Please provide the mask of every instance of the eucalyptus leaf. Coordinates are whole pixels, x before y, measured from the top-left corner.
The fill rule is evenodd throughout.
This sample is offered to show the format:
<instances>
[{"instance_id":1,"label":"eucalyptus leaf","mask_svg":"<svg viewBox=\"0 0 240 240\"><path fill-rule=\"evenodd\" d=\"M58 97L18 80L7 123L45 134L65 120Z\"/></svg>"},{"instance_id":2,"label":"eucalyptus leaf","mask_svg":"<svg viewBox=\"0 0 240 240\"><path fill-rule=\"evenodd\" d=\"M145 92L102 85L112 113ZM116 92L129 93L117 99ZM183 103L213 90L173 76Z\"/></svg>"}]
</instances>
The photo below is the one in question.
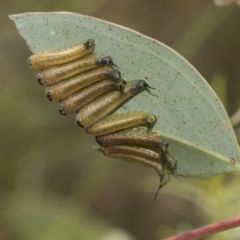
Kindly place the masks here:
<instances>
[{"instance_id":1,"label":"eucalyptus leaf","mask_svg":"<svg viewBox=\"0 0 240 240\"><path fill-rule=\"evenodd\" d=\"M130 80L137 79L145 79L155 90L146 91L133 98L116 111L118 113L137 110L144 110L157 115L158 119L153 130L160 133L162 138L169 143L169 154L178 160L178 175L192 177L206 177L225 172L240 170L240 155L239 146L227 114L221 102L205 80L186 60L173 50L160 42L127 28L88 16L73 13L61 12L51 13L28 13L9 16L15 23L20 34L26 41L33 54L45 50L51 50L65 48L79 43L92 37L96 41L95 54L111 55L122 74L123 78Z\"/></svg>"}]
</instances>

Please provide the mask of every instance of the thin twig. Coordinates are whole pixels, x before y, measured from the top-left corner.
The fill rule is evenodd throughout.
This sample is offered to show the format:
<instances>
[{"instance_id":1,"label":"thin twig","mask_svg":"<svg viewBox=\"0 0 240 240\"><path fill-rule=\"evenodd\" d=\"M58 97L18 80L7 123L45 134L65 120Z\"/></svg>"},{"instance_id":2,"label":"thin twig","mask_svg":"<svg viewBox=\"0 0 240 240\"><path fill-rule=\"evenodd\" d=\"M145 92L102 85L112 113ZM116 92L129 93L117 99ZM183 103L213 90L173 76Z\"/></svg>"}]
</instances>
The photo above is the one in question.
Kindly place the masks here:
<instances>
[{"instance_id":1,"label":"thin twig","mask_svg":"<svg viewBox=\"0 0 240 240\"><path fill-rule=\"evenodd\" d=\"M231 123L233 127L237 125L238 123L239 125L240 119L240 107L230 118Z\"/></svg>"},{"instance_id":2,"label":"thin twig","mask_svg":"<svg viewBox=\"0 0 240 240\"><path fill-rule=\"evenodd\" d=\"M162 239L163 240L193 240L197 239L216 233L230 229L240 226L240 216L237 217L223 221L211 224L192 230L181 234L166 238Z\"/></svg>"}]
</instances>

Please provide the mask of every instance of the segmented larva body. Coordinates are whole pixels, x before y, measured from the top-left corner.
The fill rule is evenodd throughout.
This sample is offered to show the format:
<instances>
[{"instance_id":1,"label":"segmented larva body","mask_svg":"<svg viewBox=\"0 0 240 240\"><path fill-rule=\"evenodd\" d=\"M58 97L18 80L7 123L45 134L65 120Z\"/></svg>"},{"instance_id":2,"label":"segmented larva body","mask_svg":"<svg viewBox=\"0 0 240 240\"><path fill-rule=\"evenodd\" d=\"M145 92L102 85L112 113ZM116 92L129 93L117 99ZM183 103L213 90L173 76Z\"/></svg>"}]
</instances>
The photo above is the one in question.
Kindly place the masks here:
<instances>
[{"instance_id":1,"label":"segmented larva body","mask_svg":"<svg viewBox=\"0 0 240 240\"><path fill-rule=\"evenodd\" d=\"M161 157L158 152L141 146L123 145L114 145L112 146L106 147L102 149L103 153L107 156L111 158L125 160L125 161L134 162L151 168L155 169L158 174L160 178L160 183L158 188L155 194L154 199L155 200L160 189L164 186L169 182L171 181L170 178L168 171L168 167L160 162ZM171 162L171 159L169 159L169 162ZM174 168L174 173L176 169ZM168 155L167 158L168 160Z\"/></svg>"},{"instance_id":2,"label":"segmented larva body","mask_svg":"<svg viewBox=\"0 0 240 240\"><path fill-rule=\"evenodd\" d=\"M167 149L168 144L162 140L158 134L156 132L150 131L145 128L141 127L133 127L135 128L131 128L124 130L115 132L107 135L101 136L97 136L96 139L99 144L104 147L127 143L125 144L145 145L149 147L155 147L160 149L164 148Z\"/></svg>"},{"instance_id":3,"label":"segmented larva body","mask_svg":"<svg viewBox=\"0 0 240 240\"><path fill-rule=\"evenodd\" d=\"M119 106L124 103L124 102L138 93L142 91L148 86L147 83L143 80L134 80L136 81L131 81L126 83L122 92L118 91L112 91L101 96L94 100L84 107L79 111L76 117L76 121L78 125L87 129L98 122L111 113Z\"/></svg>"},{"instance_id":4,"label":"segmented larva body","mask_svg":"<svg viewBox=\"0 0 240 240\"><path fill-rule=\"evenodd\" d=\"M161 153L152 149L147 148L142 146L133 145L129 145L125 144L127 145L112 145L104 148L104 150L103 150L106 155L115 154L113 153L122 154L131 155L142 158L159 163L161 162L161 157L162 159Z\"/></svg>"},{"instance_id":5,"label":"segmented larva body","mask_svg":"<svg viewBox=\"0 0 240 240\"><path fill-rule=\"evenodd\" d=\"M70 95L92 84L107 78L109 79L118 80L121 78L121 74L118 70L114 69L113 69L109 66L105 66L98 69L85 72L81 74L72 77L48 87L45 90L45 94L49 100L54 101L60 101L64 99Z\"/></svg>"},{"instance_id":6,"label":"segmented larva body","mask_svg":"<svg viewBox=\"0 0 240 240\"><path fill-rule=\"evenodd\" d=\"M136 146L148 148L155 151L159 152L160 150L161 154L161 164L169 169L175 174L176 174L177 162L176 160L171 158L166 154L168 146L168 143L167 143L161 139L159 135L157 133L142 127L132 127L134 128L130 128L105 135L96 137L96 141L104 148L107 148L112 146L121 145L127 145L131 146L135 145Z\"/></svg>"},{"instance_id":7,"label":"segmented larva body","mask_svg":"<svg viewBox=\"0 0 240 240\"><path fill-rule=\"evenodd\" d=\"M153 132L141 127L137 127L133 128L130 128L125 130L114 132L110 134L96 137L97 142L103 147L107 147L112 145L131 144L145 146L151 148L157 148L161 150L162 152L162 162L164 163L168 145L169 144L164 141L163 141L157 133ZM176 168L176 161L175 164L173 162L173 168Z\"/></svg>"},{"instance_id":8,"label":"segmented larva body","mask_svg":"<svg viewBox=\"0 0 240 240\"><path fill-rule=\"evenodd\" d=\"M89 39L79 44L78 45L60 50L52 51L44 51L33 55L29 57L28 62L29 66L36 69L42 70L50 67L64 64L80 58L82 58L90 54L94 51L95 42L93 39Z\"/></svg>"},{"instance_id":9,"label":"segmented larva body","mask_svg":"<svg viewBox=\"0 0 240 240\"><path fill-rule=\"evenodd\" d=\"M155 195L154 200L155 200L160 189L164 186L169 182L171 181L170 178L168 171L160 162L156 162L149 159L145 156L139 156L131 154L124 153L120 153L113 151L109 151L109 149L103 149L103 153L110 158L118 159L136 163L155 169L158 174L160 178L160 183Z\"/></svg>"},{"instance_id":10,"label":"segmented larva body","mask_svg":"<svg viewBox=\"0 0 240 240\"><path fill-rule=\"evenodd\" d=\"M111 57L105 57L94 55L89 55L89 56L74 61L69 63L64 64L59 66L48 68L44 70L37 75L37 79L40 84L46 86L50 86L71 77L84 72L94 69L98 68L105 65L114 65L113 61L112 61Z\"/></svg>"},{"instance_id":11,"label":"segmented larva body","mask_svg":"<svg viewBox=\"0 0 240 240\"><path fill-rule=\"evenodd\" d=\"M144 111L135 111L133 112L128 112L126 113L109 115L97 123L87 129L87 132L95 136L100 136L115 132L135 126L143 124L146 124L148 127L156 121L156 116L152 114L148 113Z\"/></svg>"},{"instance_id":12,"label":"segmented larva body","mask_svg":"<svg viewBox=\"0 0 240 240\"><path fill-rule=\"evenodd\" d=\"M103 94L113 90L121 90L124 86L126 82L124 80L120 79L118 80L106 79L91 85L79 91L74 93L65 99L59 102L58 108L59 112L63 115L66 115L78 111L93 100L97 98L98 96L103 95Z\"/></svg>"},{"instance_id":13,"label":"segmented larva body","mask_svg":"<svg viewBox=\"0 0 240 240\"><path fill-rule=\"evenodd\" d=\"M159 162L155 162L146 158L133 155L132 154L118 153L112 152L114 153L109 153L107 149L106 151L104 148L104 154L110 158L118 159L127 161L136 163L152 168L156 170L160 177L161 178L170 179L166 177L165 178L164 171L162 164ZM170 181L164 181L166 182L162 182L163 187L167 183L168 182Z\"/></svg>"}]
</instances>

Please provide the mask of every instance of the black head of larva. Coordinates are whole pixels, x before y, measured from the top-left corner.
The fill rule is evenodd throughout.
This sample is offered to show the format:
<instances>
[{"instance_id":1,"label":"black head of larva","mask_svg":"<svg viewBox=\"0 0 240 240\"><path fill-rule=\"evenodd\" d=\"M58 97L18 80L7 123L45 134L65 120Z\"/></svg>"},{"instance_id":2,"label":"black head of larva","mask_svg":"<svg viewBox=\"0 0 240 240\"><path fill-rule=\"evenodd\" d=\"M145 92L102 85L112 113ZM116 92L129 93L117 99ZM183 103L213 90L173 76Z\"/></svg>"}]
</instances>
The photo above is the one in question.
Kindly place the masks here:
<instances>
[{"instance_id":1,"label":"black head of larva","mask_svg":"<svg viewBox=\"0 0 240 240\"><path fill-rule=\"evenodd\" d=\"M147 88L156 89L152 87L143 80L141 81L144 81L143 86L145 88Z\"/></svg>"},{"instance_id":2,"label":"black head of larva","mask_svg":"<svg viewBox=\"0 0 240 240\"><path fill-rule=\"evenodd\" d=\"M83 128L84 126L79 122L81 121L76 120L76 123L79 127Z\"/></svg>"},{"instance_id":3,"label":"black head of larva","mask_svg":"<svg viewBox=\"0 0 240 240\"><path fill-rule=\"evenodd\" d=\"M95 139L98 144L101 145L101 141L99 139L101 138L99 136L95 136Z\"/></svg>"},{"instance_id":4,"label":"black head of larva","mask_svg":"<svg viewBox=\"0 0 240 240\"><path fill-rule=\"evenodd\" d=\"M121 77L121 72L115 69L110 69L107 73L108 77L115 80L119 80Z\"/></svg>"},{"instance_id":5,"label":"black head of larva","mask_svg":"<svg viewBox=\"0 0 240 240\"><path fill-rule=\"evenodd\" d=\"M95 45L95 40L93 39L90 39L86 40L83 44L86 48L86 49L90 48Z\"/></svg>"},{"instance_id":6,"label":"black head of larva","mask_svg":"<svg viewBox=\"0 0 240 240\"><path fill-rule=\"evenodd\" d=\"M159 144L159 148L162 149L162 163L164 163L165 162L166 154L169 144L167 142L161 141Z\"/></svg>"},{"instance_id":7,"label":"black head of larva","mask_svg":"<svg viewBox=\"0 0 240 240\"><path fill-rule=\"evenodd\" d=\"M40 85L43 85L42 81L42 77L41 73L38 73L37 76L37 80Z\"/></svg>"},{"instance_id":8,"label":"black head of larva","mask_svg":"<svg viewBox=\"0 0 240 240\"><path fill-rule=\"evenodd\" d=\"M29 57L27 61L28 64L31 68L32 66L31 57Z\"/></svg>"},{"instance_id":9,"label":"black head of larva","mask_svg":"<svg viewBox=\"0 0 240 240\"><path fill-rule=\"evenodd\" d=\"M104 65L111 65L116 66L113 62L112 58L109 56L104 56L106 57L101 57L97 58L95 62L96 64L101 66Z\"/></svg>"},{"instance_id":10,"label":"black head of larva","mask_svg":"<svg viewBox=\"0 0 240 240\"><path fill-rule=\"evenodd\" d=\"M50 92L47 92L46 95L47 99L51 101L52 101L52 97Z\"/></svg>"},{"instance_id":11,"label":"black head of larva","mask_svg":"<svg viewBox=\"0 0 240 240\"><path fill-rule=\"evenodd\" d=\"M124 93L124 89L126 82L124 79L120 79L117 84L118 87L121 93Z\"/></svg>"},{"instance_id":12,"label":"black head of larva","mask_svg":"<svg viewBox=\"0 0 240 240\"><path fill-rule=\"evenodd\" d=\"M162 147L163 151L166 153L169 146L170 145L166 142L165 141Z\"/></svg>"},{"instance_id":13,"label":"black head of larva","mask_svg":"<svg viewBox=\"0 0 240 240\"><path fill-rule=\"evenodd\" d=\"M174 172L175 175L177 175L176 169L177 167L177 163L176 159L173 159L168 156L170 155L166 155L166 161L165 161L169 169Z\"/></svg>"},{"instance_id":14,"label":"black head of larva","mask_svg":"<svg viewBox=\"0 0 240 240\"><path fill-rule=\"evenodd\" d=\"M65 115L66 115L66 114L61 106L60 108L59 106L58 110L60 114Z\"/></svg>"},{"instance_id":15,"label":"black head of larva","mask_svg":"<svg viewBox=\"0 0 240 240\"><path fill-rule=\"evenodd\" d=\"M135 80L134 88L138 91L139 91L146 88L150 88L155 89L151 87L143 80Z\"/></svg>"}]
</instances>

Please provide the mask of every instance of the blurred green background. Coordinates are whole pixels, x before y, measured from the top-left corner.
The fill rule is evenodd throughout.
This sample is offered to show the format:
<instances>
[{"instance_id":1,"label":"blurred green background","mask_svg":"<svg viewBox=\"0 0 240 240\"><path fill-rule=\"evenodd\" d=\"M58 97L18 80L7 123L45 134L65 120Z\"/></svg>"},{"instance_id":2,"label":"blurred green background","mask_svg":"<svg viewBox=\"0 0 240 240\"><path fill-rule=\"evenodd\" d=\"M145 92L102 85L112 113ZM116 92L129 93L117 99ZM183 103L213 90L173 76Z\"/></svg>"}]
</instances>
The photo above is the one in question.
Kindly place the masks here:
<instances>
[{"instance_id":1,"label":"blurred green background","mask_svg":"<svg viewBox=\"0 0 240 240\"><path fill-rule=\"evenodd\" d=\"M0 64L1 68L0 107L0 220L0 240L34 240L69 239L123 240L148 239L155 240L213 222L236 216L240 210L239 173L224 174L207 179L192 179L182 178L180 183L172 176L172 182L162 189L156 202L152 201L159 181L157 174L151 169L121 161L108 159L92 149L96 144L93 138L74 124L74 116L64 117L56 111L56 104L45 99L42 87L36 83L36 72L28 68L26 61L31 53L25 42L19 35L12 21L8 18L9 14L38 11L69 11L90 15L131 28L151 37L155 38L176 50L194 65L213 87L223 102L230 116L239 108L240 102L239 88L240 68L240 10L237 6L217 7L210 0L183 1L167 0L104 0L34 1L24 0L10 1L2 0L0 4ZM210 239L239 239L240 230L236 229L207 238ZM235 128L238 139L240 139L240 128L237 124Z\"/></svg>"}]
</instances>

